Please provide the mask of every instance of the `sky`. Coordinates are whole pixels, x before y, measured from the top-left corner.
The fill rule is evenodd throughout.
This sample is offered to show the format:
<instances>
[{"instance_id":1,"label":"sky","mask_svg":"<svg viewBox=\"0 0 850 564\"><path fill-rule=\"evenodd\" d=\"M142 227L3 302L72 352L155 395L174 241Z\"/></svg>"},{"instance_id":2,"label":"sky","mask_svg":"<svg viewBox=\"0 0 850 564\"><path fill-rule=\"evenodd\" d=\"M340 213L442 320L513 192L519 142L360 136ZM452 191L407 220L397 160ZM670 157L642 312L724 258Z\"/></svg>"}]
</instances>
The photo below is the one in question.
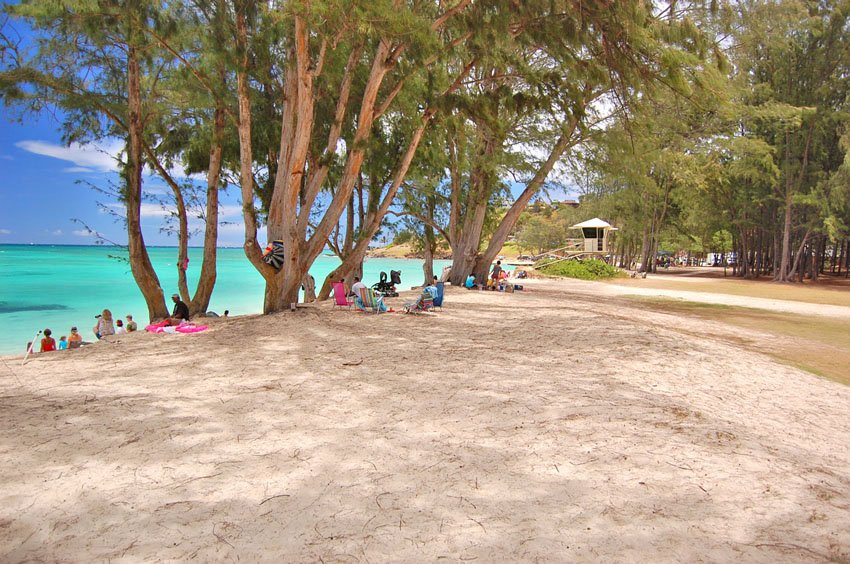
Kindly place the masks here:
<instances>
[{"instance_id":1,"label":"sky","mask_svg":"<svg viewBox=\"0 0 850 564\"><path fill-rule=\"evenodd\" d=\"M61 140L58 123L54 117L46 115L25 117L22 124L12 120L18 115L0 106L0 243L95 245L95 236L85 228L84 223L114 243L125 244L127 239L125 225L109 211L121 212L122 207L115 198L98 192L89 185L107 188L118 180L115 157L123 146L119 140L97 144L65 146ZM240 200L237 187L232 187L222 194L221 203L219 246L241 246L244 237ZM158 204L145 203L142 210L145 241L151 245L176 245L176 236L161 231L170 212ZM149 175L144 178L145 192L166 195L168 188L159 178ZM202 245L200 234L189 244ZM200 220L194 220L195 228L200 226Z\"/></svg>"},{"instance_id":2,"label":"sky","mask_svg":"<svg viewBox=\"0 0 850 564\"><path fill-rule=\"evenodd\" d=\"M115 214L123 214L123 207L115 198L97 191L91 185L107 189L118 182L116 158L123 146L119 139L96 144L66 146L61 140L58 123L54 117L47 115L25 117L22 124L12 119L18 115L0 104L0 244L42 244L95 245L96 237L87 227L96 231L109 241L126 245L127 237L123 222ZM221 194L219 247L241 247L244 239L244 226L238 187L232 186ZM142 209L142 223L146 244L172 246L177 244L176 235L162 231L170 211L159 204L145 202ZM170 190L158 176L146 175L143 180L145 194L167 195ZM201 231L190 240L190 246L200 246L204 243ZM193 219L189 227L199 231L202 226L201 220ZM512 190L515 196L521 191L522 185L515 184ZM176 176L185 178L181 171L172 171ZM261 231L259 239L263 243L265 234Z\"/></svg>"}]
</instances>

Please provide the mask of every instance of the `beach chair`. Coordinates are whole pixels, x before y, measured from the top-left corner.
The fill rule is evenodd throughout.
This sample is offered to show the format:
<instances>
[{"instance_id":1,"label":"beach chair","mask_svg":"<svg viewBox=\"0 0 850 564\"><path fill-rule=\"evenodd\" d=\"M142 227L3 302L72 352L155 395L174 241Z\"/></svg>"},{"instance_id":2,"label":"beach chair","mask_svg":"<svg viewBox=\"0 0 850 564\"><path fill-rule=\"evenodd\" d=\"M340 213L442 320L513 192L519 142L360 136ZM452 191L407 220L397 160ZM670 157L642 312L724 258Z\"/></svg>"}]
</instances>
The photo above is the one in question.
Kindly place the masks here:
<instances>
[{"instance_id":1,"label":"beach chair","mask_svg":"<svg viewBox=\"0 0 850 564\"><path fill-rule=\"evenodd\" d=\"M343 282L335 282L332 283L334 298L334 302L332 309L337 306L342 307L348 307L350 310L355 300L346 296L345 288Z\"/></svg>"},{"instance_id":2,"label":"beach chair","mask_svg":"<svg viewBox=\"0 0 850 564\"><path fill-rule=\"evenodd\" d=\"M380 306L378 301L373 291L369 288L359 288L361 301L366 311L370 310L374 313L380 313Z\"/></svg>"},{"instance_id":3,"label":"beach chair","mask_svg":"<svg viewBox=\"0 0 850 564\"><path fill-rule=\"evenodd\" d=\"M404 309L405 313L416 314L433 310L434 304L434 298L427 292L423 292L415 301L409 302L404 305Z\"/></svg>"},{"instance_id":4,"label":"beach chair","mask_svg":"<svg viewBox=\"0 0 850 564\"><path fill-rule=\"evenodd\" d=\"M434 296L433 303L433 307L442 309L443 299L444 301L445 283L443 282L439 282L436 284L437 294L435 298Z\"/></svg>"}]
</instances>

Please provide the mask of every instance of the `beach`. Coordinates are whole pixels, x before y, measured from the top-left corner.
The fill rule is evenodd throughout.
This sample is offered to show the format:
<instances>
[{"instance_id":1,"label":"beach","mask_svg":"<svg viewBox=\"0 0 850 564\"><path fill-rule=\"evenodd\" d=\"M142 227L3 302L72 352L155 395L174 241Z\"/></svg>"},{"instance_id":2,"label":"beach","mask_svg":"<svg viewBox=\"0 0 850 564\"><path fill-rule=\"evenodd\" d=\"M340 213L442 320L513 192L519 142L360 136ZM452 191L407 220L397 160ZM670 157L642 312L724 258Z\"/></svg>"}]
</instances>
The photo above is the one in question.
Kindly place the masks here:
<instances>
[{"instance_id":1,"label":"beach","mask_svg":"<svg viewBox=\"0 0 850 564\"><path fill-rule=\"evenodd\" d=\"M850 553L850 388L785 365L727 340L722 323L649 311L595 283L534 279L513 295L448 287L444 309L431 315L364 314L323 304L274 315L210 320L210 330L192 335L131 334L73 351L38 355L21 367L21 357L5 357L0 372L0 561L178 560L321 561L730 561L848 561ZM388 301L397 310L408 295Z\"/></svg>"}]
</instances>

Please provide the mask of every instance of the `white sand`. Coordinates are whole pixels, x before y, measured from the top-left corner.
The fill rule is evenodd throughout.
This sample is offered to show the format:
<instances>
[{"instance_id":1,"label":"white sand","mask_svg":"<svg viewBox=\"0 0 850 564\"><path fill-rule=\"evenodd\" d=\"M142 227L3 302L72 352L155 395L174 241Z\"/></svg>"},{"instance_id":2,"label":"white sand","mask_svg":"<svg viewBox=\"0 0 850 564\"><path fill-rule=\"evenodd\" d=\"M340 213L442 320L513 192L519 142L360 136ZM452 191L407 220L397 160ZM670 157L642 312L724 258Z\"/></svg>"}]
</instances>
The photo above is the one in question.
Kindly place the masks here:
<instances>
[{"instance_id":1,"label":"white sand","mask_svg":"<svg viewBox=\"0 0 850 564\"><path fill-rule=\"evenodd\" d=\"M583 284L530 280L527 292L508 295L449 288L445 311L431 315L369 315L321 308L267 317L218 320L209 331L195 335L133 335L82 350L40 355L21 369L19 357L0 367L0 561L181 560L391 561L456 560L755 561L850 560L850 388L781 365L708 336L696 337L705 322L646 312Z\"/></svg>"}]
</instances>

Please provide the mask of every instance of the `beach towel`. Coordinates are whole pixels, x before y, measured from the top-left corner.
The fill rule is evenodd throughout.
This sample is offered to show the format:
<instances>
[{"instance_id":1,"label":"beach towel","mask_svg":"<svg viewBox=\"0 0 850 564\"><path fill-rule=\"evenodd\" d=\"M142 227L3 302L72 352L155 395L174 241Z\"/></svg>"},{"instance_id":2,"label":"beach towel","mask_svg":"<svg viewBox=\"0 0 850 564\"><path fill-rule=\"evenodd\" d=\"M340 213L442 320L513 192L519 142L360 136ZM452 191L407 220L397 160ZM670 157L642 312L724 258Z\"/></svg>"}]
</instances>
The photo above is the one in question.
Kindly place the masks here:
<instances>
[{"instance_id":1,"label":"beach towel","mask_svg":"<svg viewBox=\"0 0 850 564\"><path fill-rule=\"evenodd\" d=\"M179 333L188 334L201 332L207 330L209 326L200 326L193 323L183 323L176 326L171 326L166 320L158 323L145 326L146 331L154 333Z\"/></svg>"}]
</instances>

